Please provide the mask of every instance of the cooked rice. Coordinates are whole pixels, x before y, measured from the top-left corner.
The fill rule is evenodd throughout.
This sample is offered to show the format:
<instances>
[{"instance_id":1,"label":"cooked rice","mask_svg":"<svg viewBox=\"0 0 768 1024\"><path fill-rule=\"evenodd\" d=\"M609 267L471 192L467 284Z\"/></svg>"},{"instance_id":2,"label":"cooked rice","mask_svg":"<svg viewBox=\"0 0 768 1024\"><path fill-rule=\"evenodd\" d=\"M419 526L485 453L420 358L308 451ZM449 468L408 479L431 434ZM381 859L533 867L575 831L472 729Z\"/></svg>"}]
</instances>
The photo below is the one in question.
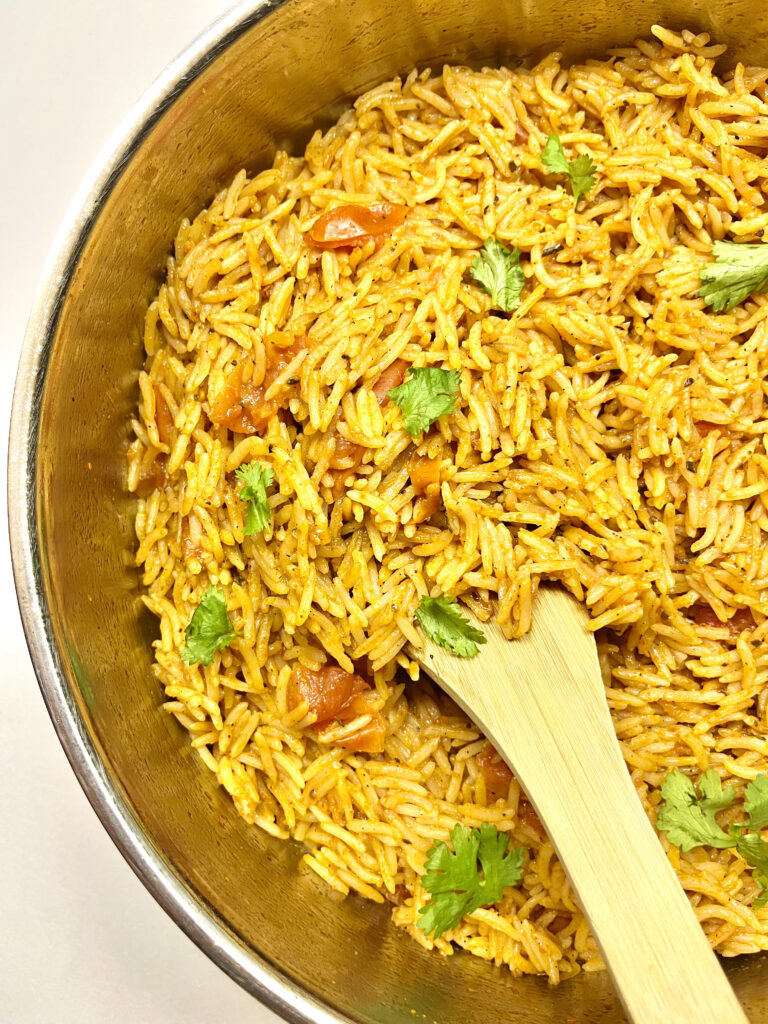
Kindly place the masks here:
<instances>
[{"instance_id":1,"label":"cooked rice","mask_svg":"<svg viewBox=\"0 0 768 1024\"><path fill-rule=\"evenodd\" d=\"M529 628L539 579L558 579L591 609L614 724L639 797L655 822L661 780L676 767L696 778L711 767L738 791L768 766L768 619L768 418L764 382L768 368L768 296L755 295L729 313L713 314L696 294L713 239L758 240L767 226L768 70L739 65L718 77L712 68L723 49L705 36L654 29L654 39L567 69L554 53L532 68L414 72L368 91L326 134L316 133L301 158L278 152L273 167L250 177L243 170L193 222L182 222L164 282L147 315L140 403L129 461L129 487L146 488L135 519L147 606L161 620L155 669L172 712L247 822L305 845L304 864L338 892L394 902L393 920L422 944L449 954L457 945L520 974L546 974L552 982L604 966L551 845L520 810L516 782L504 800L490 801L476 757L486 744L478 729L420 674L405 652L420 596L440 591L458 595L485 620L495 612L510 638ZM433 943L416 927L425 852L456 825L492 822L528 850L523 880L499 905L476 911ZM752 908L759 887L735 850L680 852L659 836L714 949L728 957L768 948L768 911ZM440 419L418 449L441 457L441 510L419 524L406 463L414 448L393 402L379 407L370 387L396 358L462 370L457 412ZM285 692L293 665L326 663L366 670L388 728L383 755L356 754L338 745L349 725L328 730L320 743L303 706L289 712ZM290 417L274 417L262 436L234 435L207 416L231 361L250 357L260 381L267 337L277 330L312 343L273 385L276 394L291 379ZM382 246L320 252L304 239L318 215L340 203L406 203L408 216ZM522 305L508 318L497 313L466 270L488 235L522 247L526 279ZM240 638L206 667L181 661L185 627L209 585L222 586ZM577 209L561 180L543 173L540 154L549 132L558 132L569 153L589 151L598 166L597 184ZM275 468L271 524L263 535L245 537L236 468L255 459ZM366 457L336 501L330 463L338 436L366 446ZM751 608L757 627L697 624L694 611L708 604L722 621ZM157 431L158 390L174 420L165 444Z\"/></svg>"}]
</instances>

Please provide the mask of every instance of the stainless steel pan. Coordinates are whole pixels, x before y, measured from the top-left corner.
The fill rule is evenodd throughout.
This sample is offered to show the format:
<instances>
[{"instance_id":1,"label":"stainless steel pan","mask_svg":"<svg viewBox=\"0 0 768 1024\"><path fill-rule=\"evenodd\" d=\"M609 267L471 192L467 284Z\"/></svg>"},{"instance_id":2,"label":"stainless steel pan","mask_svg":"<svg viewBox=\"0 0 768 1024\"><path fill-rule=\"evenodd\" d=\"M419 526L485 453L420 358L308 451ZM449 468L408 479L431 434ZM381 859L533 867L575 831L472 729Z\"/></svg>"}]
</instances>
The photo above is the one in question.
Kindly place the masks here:
<instances>
[{"instance_id":1,"label":"stainless steel pan","mask_svg":"<svg viewBox=\"0 0 768 1024\"><path fill-rule=\"evenodd\" d=\"M508 62L558 49L569 59L598 54L647 32L654 22L709 30L745 62L768 63L768 5L748 0L623 0L265 0L239 6L204 34L172 65L119 127L102 161L77 196L50 258L25 340L13 409L9 473L9 510L15 575L28 642L45 700L67 755L97 813L131 865L160 903L214 961L246 988L290 1021L465 1024L469 1021L556 1024L570 1020L607 1024L624 1019L605 975L580 977L553 989L542 978L520 979L465 954L448 959L426 952L389 923L388 910L351 897L339 902L313 878L296 871L301 850L247 827L193 753L176 722L158 710L161 694L150 670L150 643L157 627L139 601L139 580L133 565L132 502L123 490L126 419L136 402L143 312L158 284L178 221L197 212L242 165L254 170L266 164L277 146L300 147L314 127L331 122L348 99L376 81L420 64ZM729 964L731 978L754 1024L768 1024L768 959L755 957Z\"/></svg>"}]
</instances>

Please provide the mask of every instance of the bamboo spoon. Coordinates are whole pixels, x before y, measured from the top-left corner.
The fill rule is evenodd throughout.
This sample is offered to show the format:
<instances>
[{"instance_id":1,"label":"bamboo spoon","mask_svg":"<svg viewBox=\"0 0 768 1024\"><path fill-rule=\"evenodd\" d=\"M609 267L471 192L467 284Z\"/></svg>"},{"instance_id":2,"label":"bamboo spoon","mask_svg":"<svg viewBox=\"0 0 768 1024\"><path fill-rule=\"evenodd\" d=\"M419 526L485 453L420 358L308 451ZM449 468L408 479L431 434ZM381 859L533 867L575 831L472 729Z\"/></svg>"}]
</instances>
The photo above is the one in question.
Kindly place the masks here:
<instances>
[{"instance_id":1,"label":"bamboo spoon","mask_svg":"<svg viewBox=\"0 0 768 1024\"><path fill-rule=\"evenodd\" d=\"M645 814L625 766L608 710L593 635L586 628L587 612L561 588L540 589L529 634L508 642L498 626L471 618L488 640L473 659L458 658L427 638L421 651L410 646L410 653L484 732L515 774L542 821L585 914L629 1018L635 1024L747 1024L747 1020L711 948Z\"/></svg>"}]
</instances>

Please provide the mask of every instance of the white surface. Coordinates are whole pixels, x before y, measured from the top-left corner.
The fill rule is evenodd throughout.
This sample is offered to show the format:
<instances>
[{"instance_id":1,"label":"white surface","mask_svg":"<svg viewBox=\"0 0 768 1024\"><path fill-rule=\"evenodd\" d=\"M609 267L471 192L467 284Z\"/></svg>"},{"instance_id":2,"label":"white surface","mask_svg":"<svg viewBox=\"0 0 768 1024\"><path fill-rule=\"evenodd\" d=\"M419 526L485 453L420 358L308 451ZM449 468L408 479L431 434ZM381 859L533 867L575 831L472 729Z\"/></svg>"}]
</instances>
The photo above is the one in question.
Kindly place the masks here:
<instances>
[{"instance_id":1,"label":"white surface","mask_svg":"<svg viewBox=\"0 0 768 1024\"><path fill-rule=\"evenodd\" d=\"M114 127L166 64L229 5L221 0L0 0L0 193L3 203L0 255L0 510L0 633L2 640L0 755L0 1024L174 1024L230 1020L268 1024L279 1020L217 969L154 903L115 848L84 797L54 734L31 668L16 607L7 542L5 456L12 388L27 316L47 251L76 187Z\"/></svg>"}]
</instances>

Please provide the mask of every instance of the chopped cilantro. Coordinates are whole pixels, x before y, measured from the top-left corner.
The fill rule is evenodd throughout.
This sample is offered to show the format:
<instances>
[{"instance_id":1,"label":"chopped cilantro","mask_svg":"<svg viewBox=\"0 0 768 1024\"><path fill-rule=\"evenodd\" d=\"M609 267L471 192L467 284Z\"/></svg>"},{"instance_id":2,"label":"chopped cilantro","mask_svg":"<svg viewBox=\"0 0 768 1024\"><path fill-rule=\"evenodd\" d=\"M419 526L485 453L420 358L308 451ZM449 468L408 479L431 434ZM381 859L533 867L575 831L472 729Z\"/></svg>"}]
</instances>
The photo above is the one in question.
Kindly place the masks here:
<instances>
[{"instance_id":1,"label":"chopped cilantro","mask_svg":"<svg viewBox=\"0 0 768 1024\"><path fill-rule=\"evenodd\" d=\"M198 663L205 665L210 664L216 651L228 647L238 635L234 628L227 612L223 591L212 586L206 590L185 631L185 645L181 652L182 659L189 664Z\"/></svg>"},{"instance_id":2,"label":"chopped cilantro","mask_svg":"<svg viewBox=\"0 0 768 1024\"><path fill-rule=\"evenodd\" d=\"M415 437L442 416L451 413L454 409L459 392L460 372L438 368L417 368L409 367L404 383L388 392L388 396L399 408L402 414L407 432Z\"/></svg>"},{"instance_id":3,"label":"chopped cilantro","mask_svg":"<svg viewBox=\"0 0 768 1024\"><path fill-rule=\"evenodd\" d=\"M706 845L718 848L726 848L734 845L732 838L720 828L715 819L715 814L731 805L735 797L733 787L723 789L717 772L711 769L702 776L699 786L700 795L696 794L693 784L682 772L676 770L667 775L661 786L661 793L664 803L658 816L658 829L667 833L670 841L685 853L697 846Z\"/></svg>"},{"instance_id":4,"label":"chopped cilantro","mask_svg":"<svg viewBox=\"0 0 768 1024\"><path fill-rule=\"evenodd\" d=\"M454 654L463 657L474 657L478 652L478 645L487 642L484 634L470 623L461 612L455 598L447 595L442 595L435 598L422 597L415 614L417 619L427 636Z\"/></svg>"},{"instance_id":5,"label":"chopped cilantro","mask_svg":"<svg viewBox=\"0 0 768 1024\"><path fill-rule=\"evenodd\" d=\"M663 802L657 818L657 828L667 833L669 840L686 853L697 846L709 846L722 849L735 848L753 870L753 877L763 890L752 905L759 909L768 904L768 842L763 841L757 831L747 832L749 828L757 830L768 824L768 776L760 774L746 787L744 807L748 815L748 821L731 824L727 833L715 822L715 814L731 806L735 798L734 790L730 786L723 788L716 772L710 769L701 777L698 796L692 782L681 772L676 770L667 775L661 787Z\"/></svg>"},{"instance_id":6,"label":"chopped cilantro","mask_svg":"<svg viewBox=\"0 0 768 1024\"><path fill-rule=\"evenodd\" d=\"M752 833L738 837L735 841L736 849L746 861L754 870L753 877L763 890L752 905L759 909L765 906L768 901L768 842L763 841L757 833Z\"/></svg>"},{"instance_id":7,"label":"chopped cilantro","mask_svg":"<svg viewBox=\"0 0 768 1024\"><path fill-rule=\"evenodd\" d=\"M451 834L453 853L443 841L436 841L429 851L425 862L427 870L422 879L422 887L433 895L431 901L420 909L418 925L425 933L436 938L444 932L456 927L464 916L479 908L500 901L505 887L517 885L521 877L524 855L523 847L514 847L508 851L509 837L489 823L484 823L478 828L469 829L457 823Z\"/></svg>"},{"instance_id":8,"label":"chopped cilantro","mask_svg":"<svg viewBox=\"0 0 768 1024\"><path fill-rule=\"evenodd\" d=\"M491 297L493 306L505 312L510 312L520 305L521 294L525 283L524 273L520 264L520 250L517 246L510 250L496 238L490 237L484 243L480 254L475 256L470 268L470 274Z\"/></svg>"},{"instance_id":9,"label":"chopped cilantro","mask_svg":"<svg viewBox=\"0 0 768 1024\"><path fill-rule=\"evenodd\" d=\"M272 468L263 466L257 462L240 466L236 472L236 477L246 485L239 491L239 496L247 505L244 533L249 536L262 532L270 521L271 511L268 503L266 490L274 481L274 473Z\"/></svg>"},{"instance_id":10,"label":"chopped cilantro","mask_svg":"<svg viewBox=\"0 0 768 1024\"><path fill-rule=\"evenodd\" d=\"M713 261L701 268L699 276L702 283L699 294L714 312L729 311L753 293L768 291L768 244L749 244L715 240L712 247Z\"/></svg>"},{"instance_id":11,"label":"chopped cilantro","mask_svg":"<svg viewBox=\"0 0 768 1024\"><path fill-rule=\"evenodd\" d=\"M768 826L768 776L761 774L748 784L745 791L745 809L748 815L748 821L749 827L757 831Z\"/></svg>"},{"instance_id":12,"label":"chopped cilantro","mask_svg":"<svg viewBox=\"0 0 768 1024\"><path fill-rule=\"evenodd\" d=\"M575 205L577 205L581 197L589 192L595 184L596 168L591 156L587 154L583 154L571 161L567 160L561 143L557 134L550 134L542 154L542 163L551 173L562 173L568 176Z\"/></svg>"}]
</instances>

